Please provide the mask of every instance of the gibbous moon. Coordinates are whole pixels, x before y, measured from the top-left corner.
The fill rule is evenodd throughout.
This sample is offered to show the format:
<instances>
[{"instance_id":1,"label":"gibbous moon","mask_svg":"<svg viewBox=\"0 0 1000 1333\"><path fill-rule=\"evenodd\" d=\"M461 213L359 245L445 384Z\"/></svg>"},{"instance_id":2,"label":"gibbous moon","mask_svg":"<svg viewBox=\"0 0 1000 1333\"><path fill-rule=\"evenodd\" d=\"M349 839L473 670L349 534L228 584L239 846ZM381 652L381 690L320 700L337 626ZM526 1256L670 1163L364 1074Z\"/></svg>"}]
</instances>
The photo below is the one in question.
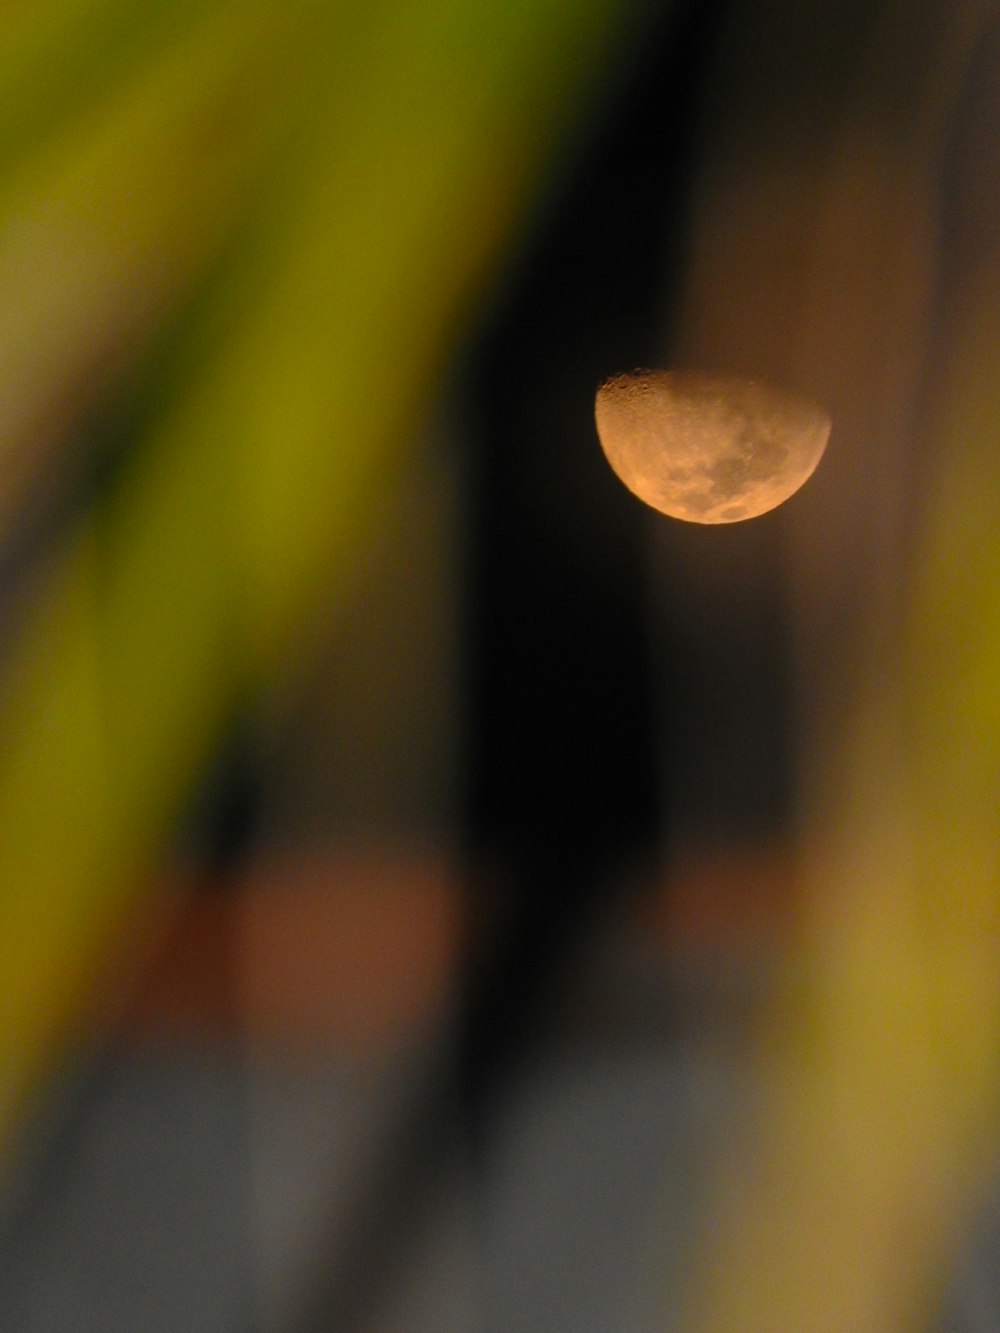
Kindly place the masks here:
<instances>
[{"instance_id":1,"label":"gibbous moon","mask_svg":"<svg viewBox=\"0 0 1000 1333\"><path fill-rule=\"evenodd\" d=\"M641 370L611 377L598 389L595 413L597 430L604 453L616 474L635 495L660 512L686 521L710 524L737 522L768 512L795 493L812 474L824 452L831 429L831 419L820 407L755 380L691 372Z\"/></svg>"}]
</instances>

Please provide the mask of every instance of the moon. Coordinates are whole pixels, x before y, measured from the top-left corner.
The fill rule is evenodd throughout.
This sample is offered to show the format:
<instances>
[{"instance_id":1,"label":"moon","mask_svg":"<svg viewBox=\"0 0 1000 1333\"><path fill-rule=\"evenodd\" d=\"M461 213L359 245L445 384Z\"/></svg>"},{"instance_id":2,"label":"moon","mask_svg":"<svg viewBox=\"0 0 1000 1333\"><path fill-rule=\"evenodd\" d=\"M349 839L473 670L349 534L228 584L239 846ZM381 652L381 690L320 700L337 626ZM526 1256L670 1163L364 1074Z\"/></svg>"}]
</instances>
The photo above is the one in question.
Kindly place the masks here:
<instances>
[{"instance_id":1,"label":"moon","mask_svg":"<svg viewBox=\"0 0 1000 1333\"><path fill-rule=\"evenodd\" d=\"M753 379L684 371L639 370L611 377L598 388L595 407L596 426L601 445L614 472L637 497L664 514L690 522L714 524L737 522L763 514L785 501L809 479L825 451L832 420L821 408L799 397Z\"/></svg>"}]
</instances>

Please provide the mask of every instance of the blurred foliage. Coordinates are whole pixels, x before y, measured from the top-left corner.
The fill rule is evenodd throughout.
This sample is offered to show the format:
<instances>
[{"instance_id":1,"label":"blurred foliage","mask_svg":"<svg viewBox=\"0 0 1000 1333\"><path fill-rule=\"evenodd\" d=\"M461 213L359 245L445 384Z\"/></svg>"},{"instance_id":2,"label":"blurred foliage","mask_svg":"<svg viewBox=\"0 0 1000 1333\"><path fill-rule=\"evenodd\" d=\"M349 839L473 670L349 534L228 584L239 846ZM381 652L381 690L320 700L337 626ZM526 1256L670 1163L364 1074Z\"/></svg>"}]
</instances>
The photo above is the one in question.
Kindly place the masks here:
<instances>
[{"instance_id":1,"label":"blurred foliage","mask_svg":"<svg viewBox=\"0 0 1000 1333\"><path fill-rule=\"evenodd\" d=\"M572 121L609 67L624 30L615 0L516 0L497 6L466 0L377 0L364 7L311 0L47 0L7 7L0 20L0 550L35 534L33 560L3 625L0 734L0 1139L77 1018L81 1002L175 812L236 703L295 657L317 615L332 614L358 544L448 353Z\"/></svg>"},{"instance_id":2,"label":"blurred foliage","mask_svg":"<svg viewBox=\"0 0 1000 1333\"><path fill-rule=\"evenodd\" d=\"M800 930L758 1034L759 1122L728 1163L691 1302L690 1326L702 1330L913 1330L934 1327L976 1211L992 1192L1000 1118L1000 858L995 799L1000 778L1000 604L997 597L997 440L1000 433L1000 273L995 186L998 35L995 8L978 0L920 6L884 0L865 9L871 27L852 57L850 93L829 132L834 151L776 171L773 140L754 140L746 115L732 117L742 137L738 174L752 205L722 194L705 269L738 287L736 253L753 273L755 259L742 234L754 203L774 215L810 258L800 270L808 315L796 331L795 366L822 389L835 421L826 476L828 507L805 511L797 537L801 695L800 855L803 881ZM767 329L770 270L761 266L749 311L730 299L723 336L741 337L740 312ZM787 61L787 77L796 87L813 81L813 65ZM758 10L736 5L747 31L757 30ZM754 67L744 46L739 65Z\"/></svg>"}]
</instances>

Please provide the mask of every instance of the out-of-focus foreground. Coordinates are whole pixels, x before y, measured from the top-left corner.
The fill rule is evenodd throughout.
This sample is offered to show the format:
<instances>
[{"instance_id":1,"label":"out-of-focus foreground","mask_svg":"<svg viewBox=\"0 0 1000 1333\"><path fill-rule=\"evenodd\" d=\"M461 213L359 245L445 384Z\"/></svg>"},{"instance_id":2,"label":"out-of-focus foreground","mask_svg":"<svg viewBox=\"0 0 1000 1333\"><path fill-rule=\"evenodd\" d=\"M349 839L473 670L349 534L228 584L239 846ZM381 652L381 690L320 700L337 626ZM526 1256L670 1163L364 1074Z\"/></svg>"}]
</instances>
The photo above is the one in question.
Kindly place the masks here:
<instances>
[{"instance_id":1,"label":"out-of-focus foreground","mask_svg":"<svg viewBox=\"0 0 1000 1333\"><path fill-rule=\"evenodd\" d=\"M0 1325L15 1332L248 1329L801 1330L989 1329L1000 1306L1000 1230L991 1222L1000 1134L1000 864L995 817L1000 763L1000 530L992 512L1000 471L1000 16L988 1L913 3L588 0L379 0L361 7L311 0L47 0L0 15ZM646 512L607 471L593 431L593 390L606 375L646 364L764 377L825 405L835 424L824 461L800 494L754 522L703 529Z\"/></svg>"}]
</instances>

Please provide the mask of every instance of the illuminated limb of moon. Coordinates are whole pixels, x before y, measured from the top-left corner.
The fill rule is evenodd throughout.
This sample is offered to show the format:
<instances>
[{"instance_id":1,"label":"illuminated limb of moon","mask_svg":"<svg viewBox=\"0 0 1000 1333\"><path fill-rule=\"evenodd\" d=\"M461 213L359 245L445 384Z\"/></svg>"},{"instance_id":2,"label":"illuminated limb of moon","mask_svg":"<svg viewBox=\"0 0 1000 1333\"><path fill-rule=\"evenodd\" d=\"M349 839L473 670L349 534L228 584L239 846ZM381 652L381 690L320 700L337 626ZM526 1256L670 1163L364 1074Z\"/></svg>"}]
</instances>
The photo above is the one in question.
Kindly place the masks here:
<instances>
[{"instance_id":1,"label":"illuminated limb of moon","mask_svg":"<svg viewBox=\"0 0 1000 1333\"><path fill-rule=\"evenodd\" d=\"M826 447L832 421L822 409L798 397L756 380L692 372L641 370L611 377L598 389L595 412L598 435L612 469L636 496L664 514L691 522L718 524L748 519L773 509L797 491L814 471Z\"/></svg>"}]
</instances>

